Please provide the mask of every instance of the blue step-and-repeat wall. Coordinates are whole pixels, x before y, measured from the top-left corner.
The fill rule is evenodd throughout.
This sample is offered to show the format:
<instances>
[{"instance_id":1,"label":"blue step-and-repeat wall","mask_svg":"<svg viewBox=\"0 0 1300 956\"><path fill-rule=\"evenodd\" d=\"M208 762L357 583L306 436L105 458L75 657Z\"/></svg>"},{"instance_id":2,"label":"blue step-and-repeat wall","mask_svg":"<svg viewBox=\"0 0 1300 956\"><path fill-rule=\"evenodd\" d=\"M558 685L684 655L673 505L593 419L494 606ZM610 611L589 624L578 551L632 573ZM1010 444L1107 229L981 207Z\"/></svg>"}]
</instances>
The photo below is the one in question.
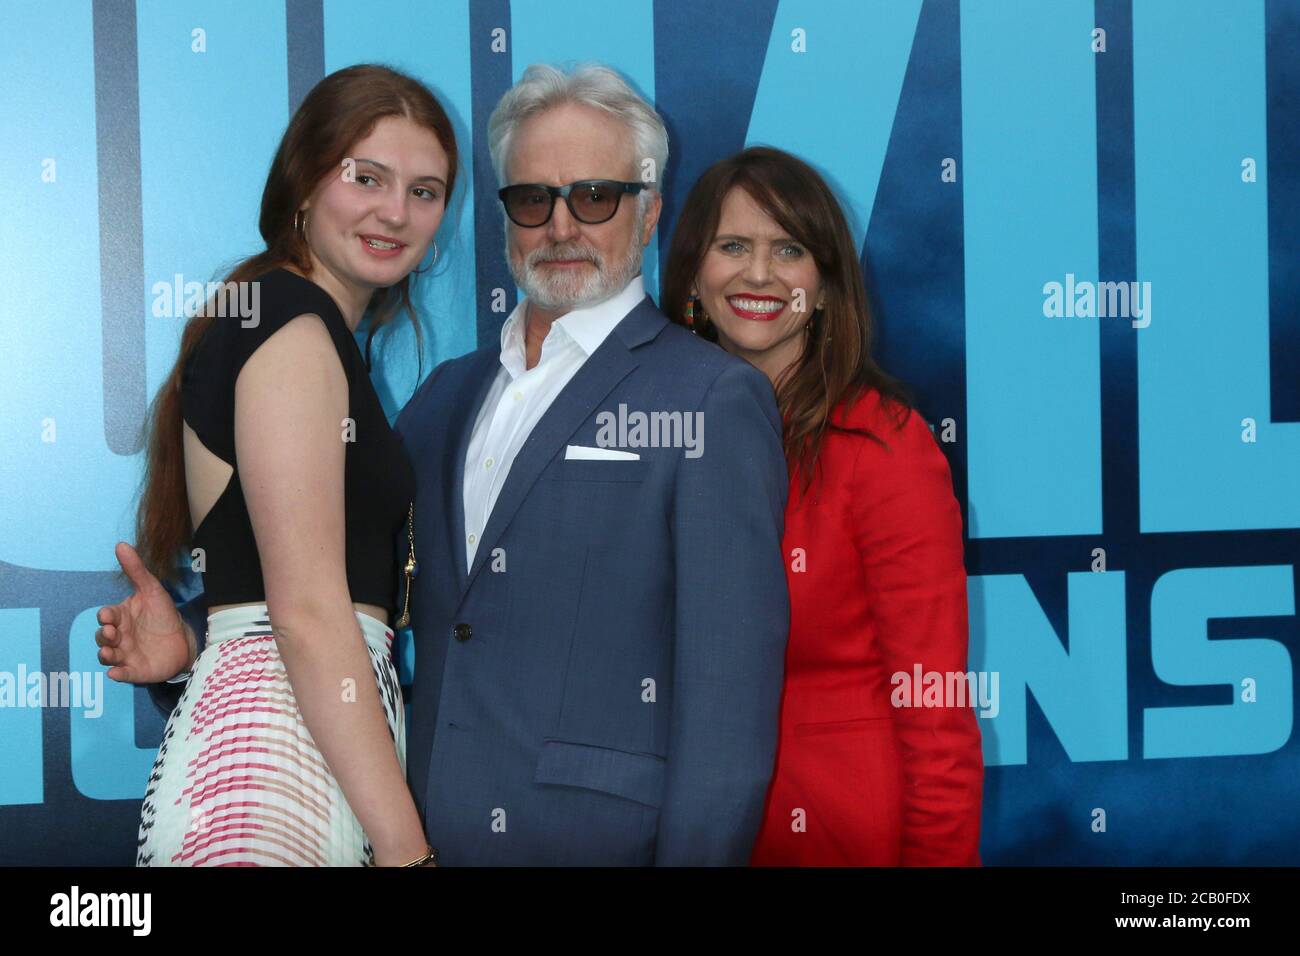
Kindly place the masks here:
<instances>
[{"instance_id":1,"label":"blue step-and-repeat wall","mask_svg":"<svg viewBox=\"0 0 1300 956\"><path fill-rule=\"evenodd\" d=\"M596 59L617 67L659 108L671 132L665 215L644 267L650 289L686 191L707 164L750 143L770 143L804 156L827 175L849 210L880 321L883 365L910 382L950 461L967 522L972 670L998 674L998 708L980 718L987 768L982 853L986 864L1300 864L1300 744L1293 733L1300 491L1300 2L1277 0L315 0L56 0L3 5L0 24L0 467L0 864L131 864L144 786L164 723L145 692L106 680L94 654L95 610L124 596L112 550L131 530L142 460L138 433L147 404L174 360L182 322L157 312L159 284L208 279L258 246L255 215L266 169L293 108L322 75L356 62L382 62L422 77L450 109L464 153L464 183L438 238L441 259L421 298L426 353L399 327L377 355L376 381L392 416L434 364L496 338L495 289L515 304L484 135L491 107L529 63ZM27 687L57 674L78 694L29 702Z\"/></svg>"}]
</instances>

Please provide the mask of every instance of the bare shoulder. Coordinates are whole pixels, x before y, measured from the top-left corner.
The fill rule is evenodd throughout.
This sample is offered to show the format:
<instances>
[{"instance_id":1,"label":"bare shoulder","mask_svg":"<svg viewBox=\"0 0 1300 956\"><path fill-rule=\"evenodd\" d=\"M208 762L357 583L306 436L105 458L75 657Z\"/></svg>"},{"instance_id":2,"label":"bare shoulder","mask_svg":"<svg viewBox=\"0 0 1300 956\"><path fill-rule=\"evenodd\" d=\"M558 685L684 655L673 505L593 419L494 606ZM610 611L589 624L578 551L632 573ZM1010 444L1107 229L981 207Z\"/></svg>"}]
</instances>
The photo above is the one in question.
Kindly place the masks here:
<instances>
[{"instance_id":1,"label":"bare shoulder","mask_svg":"<svg viewBox=\"0 0 1300 956\"><path fill-rule=\"evenodd\" d=\"M266 344L277 341L282 346L285 341L295 341L303 343L316 342L332 346L332 339L322 316L315 312L308 311L281 319L268 329L264 340Z\"/></svg>"},{"instance_id":2,"label":"bare shoulder","mask_svg":"<svg viewBox=\"0 0 1300 956\"><path fill-rule=\"evenodd\" d=\"M344 378L344 370L337 356L337 349L323 318L316 313L306 312L286 319L269 332L242 364L240 378L243 378L242 369L256 369L255 376L259 378L268 373L287 376L296 381L320 377L325 380L332 379L334 370Z\"/></svg>"}]
</instances>

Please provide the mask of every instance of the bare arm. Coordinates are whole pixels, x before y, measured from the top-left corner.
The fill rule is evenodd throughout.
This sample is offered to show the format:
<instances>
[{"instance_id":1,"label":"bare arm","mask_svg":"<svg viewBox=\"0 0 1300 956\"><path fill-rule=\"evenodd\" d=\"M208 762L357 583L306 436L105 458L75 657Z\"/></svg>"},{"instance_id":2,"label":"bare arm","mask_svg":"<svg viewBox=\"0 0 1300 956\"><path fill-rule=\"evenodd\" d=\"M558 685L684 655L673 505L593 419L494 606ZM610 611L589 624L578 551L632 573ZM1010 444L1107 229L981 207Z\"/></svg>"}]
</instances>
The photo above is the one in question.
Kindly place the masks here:
<instances>
[{"instance_id":1,"label":"bare arm","mask_svg":"<svg viewBox=\"0 0 1300 956\"><path fill-rule=\"evenodd\" d=\"M247 361L236 380L235 447L242 486L258 548L273 632L303 719L371 843L378 865L400 864L423 855L426 845L422 824L397 758L347 584L345 563L343 419L348 415L347 380L328 332L317 315L298 316L273 334Z\"/></svg>"}]
</instances>

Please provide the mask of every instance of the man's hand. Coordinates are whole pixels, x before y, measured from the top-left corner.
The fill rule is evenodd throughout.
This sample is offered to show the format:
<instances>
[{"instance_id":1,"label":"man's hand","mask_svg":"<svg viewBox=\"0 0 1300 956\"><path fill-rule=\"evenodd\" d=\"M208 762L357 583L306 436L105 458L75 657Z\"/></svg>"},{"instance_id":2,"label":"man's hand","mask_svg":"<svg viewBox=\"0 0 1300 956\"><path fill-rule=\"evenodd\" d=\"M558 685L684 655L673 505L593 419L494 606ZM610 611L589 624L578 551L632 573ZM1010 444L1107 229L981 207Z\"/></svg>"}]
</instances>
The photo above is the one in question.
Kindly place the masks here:
<instances>
[{"instance_id":1,"label":"man's hand","mask_svg":"<svg viewBox=\"0 0 1300 956\"><path fill-rule=\"evenodd\" d=\"M101 626L95 634L100 664L111 665L106 675L113 680L136 684L151 684L167 680L190 667L197 656L197 644L176 608L170 595L155 576L148 571L135 549L125 542L119 542L115 549L116 558L136 590L120 604L101 607L96 617Z\"/></svg>"}]
</instances>

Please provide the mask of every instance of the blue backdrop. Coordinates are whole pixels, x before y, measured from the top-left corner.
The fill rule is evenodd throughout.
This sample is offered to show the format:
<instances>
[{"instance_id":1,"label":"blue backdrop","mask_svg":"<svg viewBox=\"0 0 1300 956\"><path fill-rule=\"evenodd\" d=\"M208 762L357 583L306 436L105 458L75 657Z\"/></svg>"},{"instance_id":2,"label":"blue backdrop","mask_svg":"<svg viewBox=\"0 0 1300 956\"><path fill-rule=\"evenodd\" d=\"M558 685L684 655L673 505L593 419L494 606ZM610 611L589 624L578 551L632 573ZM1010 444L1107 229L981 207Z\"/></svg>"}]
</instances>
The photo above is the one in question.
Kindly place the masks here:
<instances>
[{"instance_id":1,"label":"blue backdrop","mask_svg":"<svg viewBox=\"0 0 1300 956\"><path fill-rule=\"evenodd\" d=\"M1281 0L621 0L209 0L72 0L6 6L0 14L0 134L8 167L0 188L0 748L0 863L131 863L143 790L164 722L143 691L103 680L95 696L95 610L123 596L113 543L130 537L141 464L139 430L146 407L175 358L182 321L157 314L156 284L209 279L257 247L257 203L272 153L297 102L326 73L356 62L384 62L425 79L448 106L464 151L464 183L438 238L443 256L420 302L427 331L423 369L492 340L515 298L484 140L488 113L528 63L597 59L621 69L666 117L671 139L664 218L644 270L651 290L685 191L709 163L752 142L773 144L802 155L826 173L850 211L881 324L883 364L913 384L950 460L966 519L973 669L999 673L999 713L981 720L987 772L982 853L987 864L1300 863L1300 743L1294 739L1297 560L1300 555L1300 200L1300 4ZM1050 283L1139 282L1144 315L1088 316L1084 297L1055 317L1046 304ZM377 353L376 383L394 417L420 377L413 335L400 326ZM71 706L29 706L27 687L51 673L87 683Z\"/></svg>"}]
</instances>

